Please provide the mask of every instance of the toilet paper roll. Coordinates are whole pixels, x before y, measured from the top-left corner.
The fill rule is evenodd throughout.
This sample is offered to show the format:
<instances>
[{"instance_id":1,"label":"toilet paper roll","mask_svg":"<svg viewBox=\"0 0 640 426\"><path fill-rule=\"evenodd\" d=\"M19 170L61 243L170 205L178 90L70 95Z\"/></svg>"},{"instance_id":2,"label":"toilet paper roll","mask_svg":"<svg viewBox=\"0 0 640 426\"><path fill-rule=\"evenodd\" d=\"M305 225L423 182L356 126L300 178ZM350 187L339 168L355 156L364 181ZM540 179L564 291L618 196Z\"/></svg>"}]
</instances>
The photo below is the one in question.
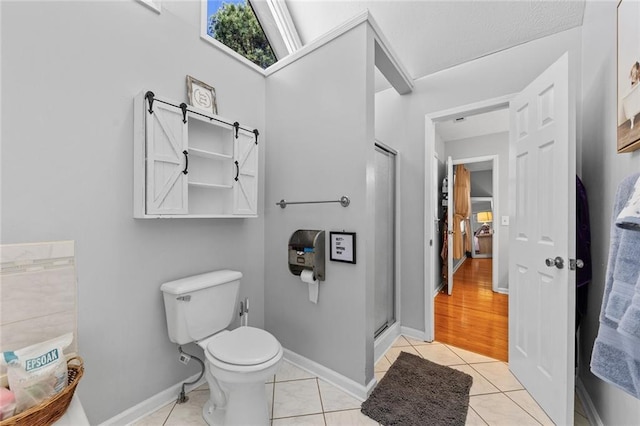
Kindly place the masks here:
<instances>
[{"instance_id":1,"label":"toilet paper roll","mask_svg":"<svg viewBox=\"0 0 640 426\"><path fill-rule=\"evenodd\" d=\"M313 303L317 303L318 299L319 287L319 282L315 279L314 274L312 270L302 270L300 277L302 281L308 284L309 290L309 300Z\"/></svg>"}]
</instances>

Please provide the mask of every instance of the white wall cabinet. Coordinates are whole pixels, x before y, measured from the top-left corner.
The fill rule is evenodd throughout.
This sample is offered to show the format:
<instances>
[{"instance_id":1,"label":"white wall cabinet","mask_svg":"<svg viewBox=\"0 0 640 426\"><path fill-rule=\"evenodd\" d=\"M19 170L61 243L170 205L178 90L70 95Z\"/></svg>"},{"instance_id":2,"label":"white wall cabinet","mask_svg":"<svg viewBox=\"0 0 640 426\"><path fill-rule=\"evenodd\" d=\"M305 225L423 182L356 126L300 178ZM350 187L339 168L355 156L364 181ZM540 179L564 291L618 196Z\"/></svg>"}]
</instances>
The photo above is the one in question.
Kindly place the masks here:
<instances>
[{"instance_id":1,"label":"white wall cabinet","mask_svg":"<svg viewBox=\"0 0 640 426\"><path fill-rule=\"evenodd\" d=\"M203 112L183 104L178 104L156 97L152 92L142 92L135 98L134 177L134 218L187 217L211 218L218 217L257 217L258 183L258 132L236 122L232 123L219 116Z\"/></svg>"}]
</instances>

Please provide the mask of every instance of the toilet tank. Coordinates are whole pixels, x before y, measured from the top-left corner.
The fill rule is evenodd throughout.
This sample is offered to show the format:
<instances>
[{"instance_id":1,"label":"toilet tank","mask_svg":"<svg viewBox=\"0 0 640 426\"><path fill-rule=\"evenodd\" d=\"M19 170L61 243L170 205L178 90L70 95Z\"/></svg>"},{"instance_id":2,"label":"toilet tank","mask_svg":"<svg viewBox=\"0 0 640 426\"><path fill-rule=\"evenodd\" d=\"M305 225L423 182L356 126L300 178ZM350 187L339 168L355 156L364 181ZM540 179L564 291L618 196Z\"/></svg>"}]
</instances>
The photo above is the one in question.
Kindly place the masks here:
<instances>
[{"instance_id":1,"label":"toilet tank","mask_svg":"<svg viewBox=\"0 0 640 426\"><path fill-rule=\"evenodd\" d=\"M242 276L242 272L227 270L220 270L192 276L165 283L161 285L164 301L169 337L172 342L179 344L184 344L201 340L228 327L233 320L238 302L240 280Z\"/></svg>"}]
</instances>

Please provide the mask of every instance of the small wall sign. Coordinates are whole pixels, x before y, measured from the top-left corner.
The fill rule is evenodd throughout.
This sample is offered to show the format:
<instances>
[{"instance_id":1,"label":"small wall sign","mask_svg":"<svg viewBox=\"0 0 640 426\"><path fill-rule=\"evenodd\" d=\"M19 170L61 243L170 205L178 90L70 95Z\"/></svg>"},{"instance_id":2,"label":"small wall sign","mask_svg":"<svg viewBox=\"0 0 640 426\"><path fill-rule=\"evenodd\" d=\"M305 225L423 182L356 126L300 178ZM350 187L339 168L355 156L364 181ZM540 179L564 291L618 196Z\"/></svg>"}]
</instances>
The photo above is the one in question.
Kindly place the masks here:
<instances>
[{"instance_id":1,"label":"small wall sign","mask_svg":"<svg viewBox=\"0 0 640 426\"><path fill-rule=\"evenodd\" d=\"M194 78L191 76L187 75L187 88L189 101L192 106L199 108L213 114L218 114L216 95L215 88Z\"/></svg>"},{"instance_id":2,"label":"small wall sign","mask_svg":"<svg viewBox=\"0 0 640 426\"><path fill-rule=\"evenodd\" d=\"M330 260L355 264L356 262L356 232L330 232Z\"/></svg>"}]
</instances>

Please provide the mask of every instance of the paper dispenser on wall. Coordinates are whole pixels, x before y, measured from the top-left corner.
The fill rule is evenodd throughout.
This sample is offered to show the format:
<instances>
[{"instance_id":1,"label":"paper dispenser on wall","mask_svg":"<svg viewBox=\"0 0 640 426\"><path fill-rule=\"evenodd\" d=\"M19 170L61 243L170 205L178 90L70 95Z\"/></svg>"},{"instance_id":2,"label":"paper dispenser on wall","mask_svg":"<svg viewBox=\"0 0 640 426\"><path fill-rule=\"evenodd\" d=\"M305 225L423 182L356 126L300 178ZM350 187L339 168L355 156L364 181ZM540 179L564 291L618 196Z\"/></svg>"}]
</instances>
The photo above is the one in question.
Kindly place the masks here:
<instances>
[{"instance_id":1,"label":"paper dispenser on wall","mask_svg":"<svg viewBox=\"0 0 640 426\"><path fill-rule=\"evenodd\" d=\"M288 256L289 268L292 274L299 275L305 270L309 270L313 272L314 278L319 281L325 281L325 232L316 230L296 230L289 239Z\"/></svg>"}]
</instances>

